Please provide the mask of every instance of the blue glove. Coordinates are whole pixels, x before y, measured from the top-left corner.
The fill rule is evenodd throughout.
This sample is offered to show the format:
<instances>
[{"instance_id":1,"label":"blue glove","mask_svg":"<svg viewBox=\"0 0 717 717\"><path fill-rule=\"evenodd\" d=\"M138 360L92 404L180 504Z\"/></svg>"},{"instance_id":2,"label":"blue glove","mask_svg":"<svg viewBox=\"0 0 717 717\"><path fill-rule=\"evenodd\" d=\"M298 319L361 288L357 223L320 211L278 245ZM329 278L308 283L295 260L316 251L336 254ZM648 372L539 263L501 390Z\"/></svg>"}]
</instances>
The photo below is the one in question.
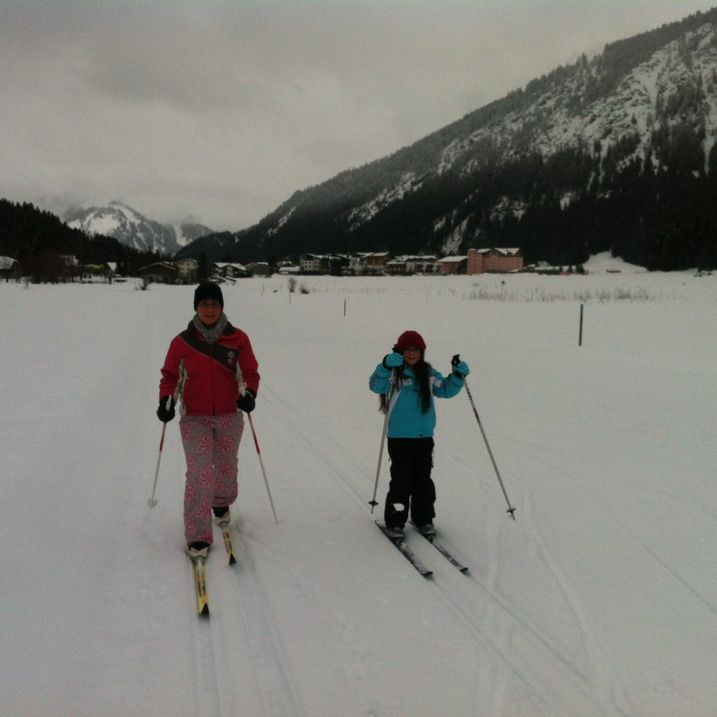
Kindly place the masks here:
<instances>
[{"instance_id":1,"label":"blue glove","mask_svg":"<svg viewBox=\"0 0 717 717\"><path fill-rule=\"evenodd\" d=\"M459 378L463 379L471 372L467 364L463 361L459 361L458 363L453 366L453 374Z\"/></svg>"},{"instance_id":2,"label":"blue glove","mask_svg":"<svg viewBox=\"0 0 717 717\"><path fill-rule=\"evenodd\" d=\"M383 360L383 366L388 369L398 368L403 365L404 360L402 355L396 352L386 355Z\"/></svg>"}]
</instances>

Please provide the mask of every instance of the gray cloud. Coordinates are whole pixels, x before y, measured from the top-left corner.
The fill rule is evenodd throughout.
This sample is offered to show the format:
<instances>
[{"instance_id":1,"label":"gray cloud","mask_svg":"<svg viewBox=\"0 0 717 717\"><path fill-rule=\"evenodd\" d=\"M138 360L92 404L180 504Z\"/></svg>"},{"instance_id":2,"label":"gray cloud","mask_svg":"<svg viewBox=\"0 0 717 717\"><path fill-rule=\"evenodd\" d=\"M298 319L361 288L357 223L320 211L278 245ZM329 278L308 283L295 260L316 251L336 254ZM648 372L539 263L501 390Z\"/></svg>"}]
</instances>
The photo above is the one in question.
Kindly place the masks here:
<instances>
[{"instance_id":1,"label":"gray cloud","mask_svg":"<svg viewBox=\"0 0 717 717\"><path fill-rule=\"evenodd\" d=\"M16 201L33 201L56 211L73 202L103 202L119 198L160 221L175 221L190 215L218 229L236 229L253 224L296 190L399 149L585 52L599 51L605 43L635 34L710 7L705 2L647 0L577 3L572 0L323 1L141 1L6 0L0 9L0 195Z\"/></svg>"}]
</instances>

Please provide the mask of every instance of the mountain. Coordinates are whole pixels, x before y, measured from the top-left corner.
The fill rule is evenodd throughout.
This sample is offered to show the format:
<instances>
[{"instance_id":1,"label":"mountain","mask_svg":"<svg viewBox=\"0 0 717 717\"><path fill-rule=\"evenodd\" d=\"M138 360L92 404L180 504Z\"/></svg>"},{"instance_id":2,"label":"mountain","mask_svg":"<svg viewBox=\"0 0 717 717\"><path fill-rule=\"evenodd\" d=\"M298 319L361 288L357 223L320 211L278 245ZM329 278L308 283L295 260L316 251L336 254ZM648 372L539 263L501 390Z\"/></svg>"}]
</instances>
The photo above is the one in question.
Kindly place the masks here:
<instances>
[{"instance_id":1,"label":"mountain","mask_svg":"<svg viewBox=\"0 0 717 717\"><path fill-rule=\"evenodd\" d=\"M0 255L9 256L19 261L25 275L32 276L34 281L55 281L66 275L66 265L58 258L63 255L73 255L81 265L113 262L117 264L118 271L123 274L134 272L139 267L156 261L159 257L156 253L134 249L123 244L115 238L100 234L90 235L79 229L70 227L53 214L39 209L29 203L18 204L0 197Z\"/></svg>"},{"instance_id":2,"label":"mountain","mask_svg":"<svg viewBox=\"0 0 717 717\"><path fill-rule=\"evenodd\" d=\"M521 246L528 262L542 259L558 264L581 263L591 255L607 250L633 263L656 269L717 266L717 187L715 138L717 134L717 8L606 46L601 54L561 67L387 157L344 172L319 185L299 191L254 226L236 233L207 236L179 251L179 257L206 254L208 259L271 259L308 252L386 250L396 253L463 253L468 247Z\"/></svg>"},{"instance_id":3,"label":"mountain","mask_svg":"<svg viewBox=\"0 0 717 717\"><path fill-rule=\"evenodd\" d=\"M211 234L213 230L203 225L190 222L172 225L165 225L146 217L134 209L118 201L114 201L105 206L70 209L63 218L70 227L80 229L90 235L102 235L114 237L124 244L140 251L150 251L170 255L203 235Z\"/></svg>"}]
</instances>

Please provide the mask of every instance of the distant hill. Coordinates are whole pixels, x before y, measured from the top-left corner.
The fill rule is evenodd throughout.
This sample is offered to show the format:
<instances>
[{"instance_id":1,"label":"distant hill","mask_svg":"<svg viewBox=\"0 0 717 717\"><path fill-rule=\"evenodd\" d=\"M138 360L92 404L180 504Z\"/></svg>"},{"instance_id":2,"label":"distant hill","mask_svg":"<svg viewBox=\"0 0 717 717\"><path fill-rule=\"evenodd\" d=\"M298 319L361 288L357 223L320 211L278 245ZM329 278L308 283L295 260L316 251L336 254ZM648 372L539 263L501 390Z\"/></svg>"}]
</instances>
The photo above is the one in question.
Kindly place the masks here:
<instances>
[{"instance_id":1,"label":"distant hill","mask_svg":"<svg viewBox=\"0 0 717 717\"><path fill-rule=\"evenodd\" d=\"M17 259L25 270L37 263L39 257L47 254L76 256L80 264L89 264L107 262L117 262L120 273L130 273L139 267L157 260L160 256L154 252L140 251L124 245L116 239L102 235L89 236L80 230L69 227L54 214L39 209L28 203L19 204L0 198L0 254Z\"/></svg>"},{"instance_id":2,"label":"distant hill","mask_svg":"<svg viewBox=\"0 0 717 717\"><path fill-rule=\"evenodd\" d=\"M444 255L463 253L470 247L521 246L527 262L542 260L555 264L577 264L604 250L643 267L666 269L717 266L717 22L717 9L713 9L606 46L601 54L563 66L389 156L343 172L321 184L298 191L257 224L241 231L206 236L178 251L177 257L206 255L208 260L268 260L310 252L346 252L362 250L387 250L395 254L433 252Z\"/></svg>"},{"instance_id":3,"label":"distant hill","mask_svg":"<svg viewBox=\"0 0 717 717\"><path fill-rule=\"evenodd\" d=\"M202 236L213 233L213 230L201 224L188 222L171 225L166 225L146 217L136 210L121 202L114 201L106 205L71 209L65 213L64 220L70 227L80 229L90 235L105 235L118 239L121 243L140 251L150 251L167 255L172 255L182 247Z\"/></svg>"}]
</instances>

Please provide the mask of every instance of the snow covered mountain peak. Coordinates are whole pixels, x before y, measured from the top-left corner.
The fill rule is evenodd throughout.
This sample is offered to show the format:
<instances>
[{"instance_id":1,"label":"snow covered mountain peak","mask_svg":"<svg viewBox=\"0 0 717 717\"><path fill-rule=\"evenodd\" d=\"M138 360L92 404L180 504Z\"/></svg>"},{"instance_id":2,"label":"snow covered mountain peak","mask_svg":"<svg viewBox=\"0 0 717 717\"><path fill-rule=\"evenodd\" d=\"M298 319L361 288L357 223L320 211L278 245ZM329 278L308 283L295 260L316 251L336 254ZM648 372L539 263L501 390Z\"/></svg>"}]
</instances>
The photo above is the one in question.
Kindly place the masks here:
<instances>
[{"instance_id":1,"label":"snow covered mountain peak","mask_svg":"<svg viewBox=\"0 0 717 717\"><path fill-rule=\"evenodd\" d=\"M171 225L166 225L148 218L123 202L114 200L105 205L73 208L65 214L64 220L70 227L79 229L90 235L103 235L115 238L124 244L138 250L156 252L173 256L181 247L190 243L199 237L212 233L211 229L201 224L188 222Z\"/></svg>"}]
</instances>

